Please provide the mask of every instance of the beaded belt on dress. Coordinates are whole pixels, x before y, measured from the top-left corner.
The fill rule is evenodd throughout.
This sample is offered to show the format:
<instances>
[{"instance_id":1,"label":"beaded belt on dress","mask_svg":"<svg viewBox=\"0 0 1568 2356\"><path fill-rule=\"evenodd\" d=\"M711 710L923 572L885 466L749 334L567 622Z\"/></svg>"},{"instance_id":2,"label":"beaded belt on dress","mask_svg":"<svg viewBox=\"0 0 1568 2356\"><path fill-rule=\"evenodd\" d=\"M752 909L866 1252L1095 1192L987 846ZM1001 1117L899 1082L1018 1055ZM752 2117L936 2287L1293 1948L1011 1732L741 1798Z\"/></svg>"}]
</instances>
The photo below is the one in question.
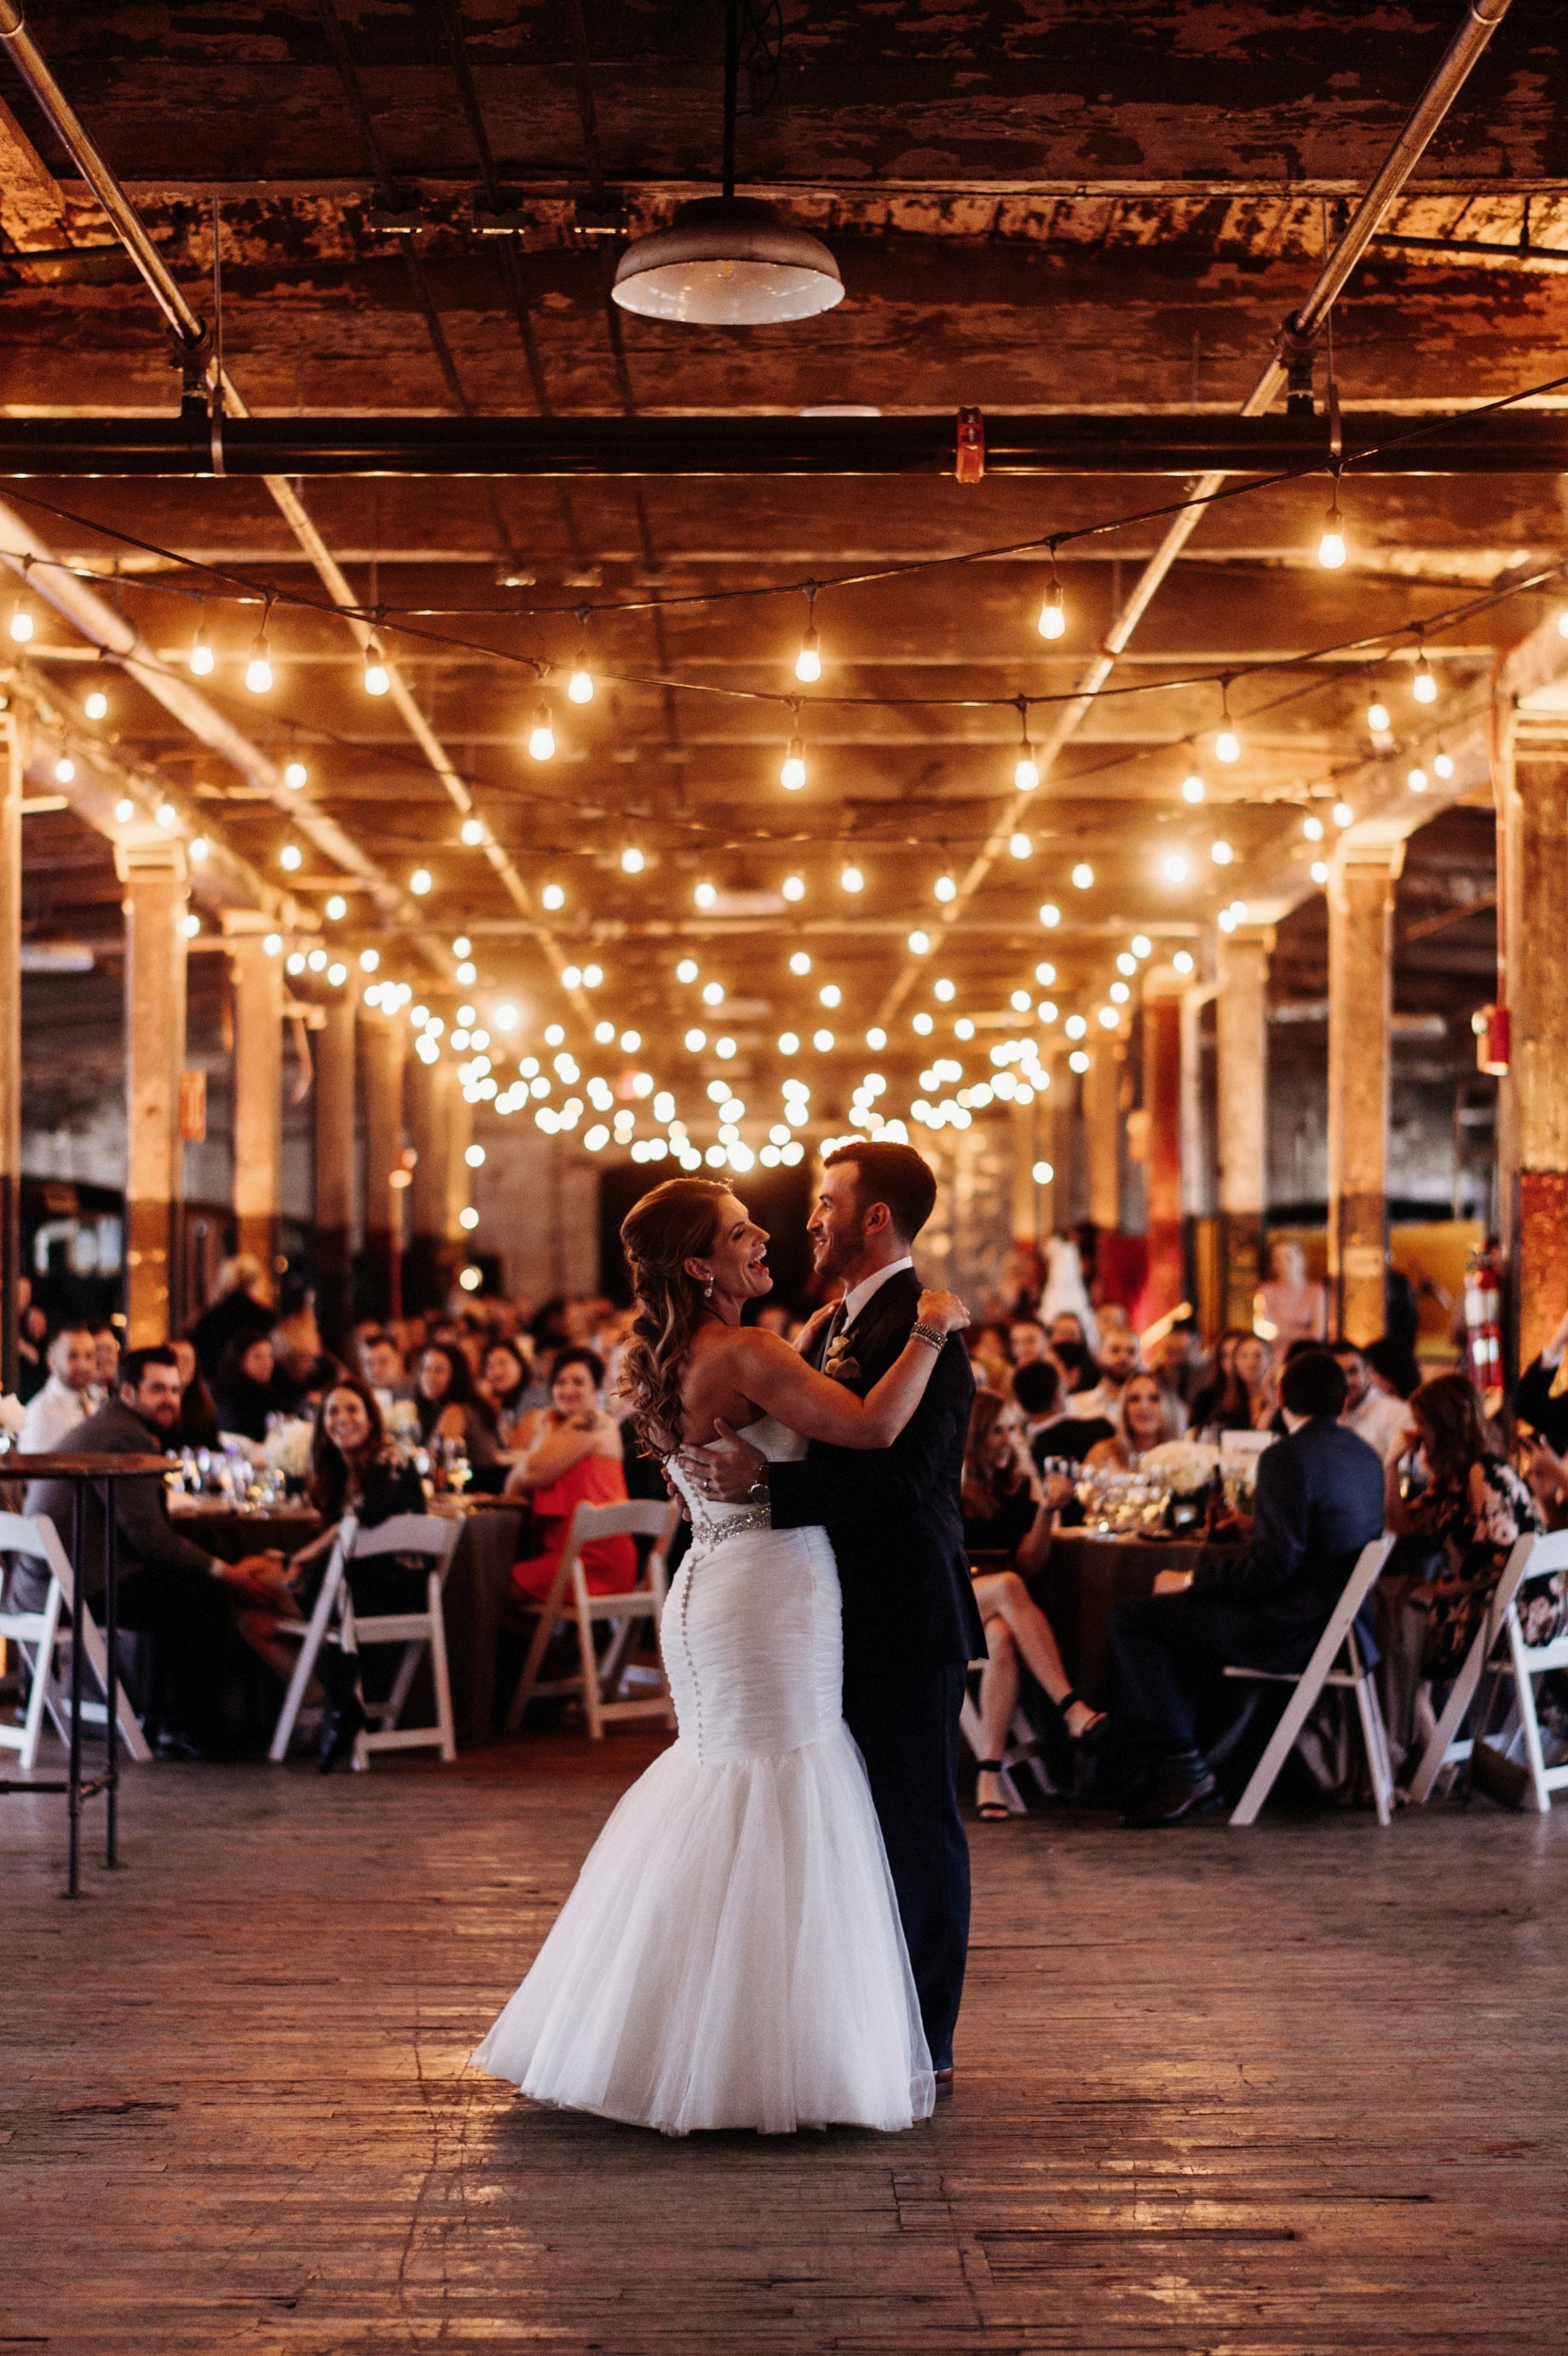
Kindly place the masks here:
<instances>
[{"instance_id":1,"label":"beaded belt on dress","mask_svg":"<svg viewBox=\"0 0 1568 2356\"><path fill-rule=\"evenodd\" d=\"M693 1550L708 1550L734 1536L748 1532L772 1530L771 1509L766 1506L749 1506L739 1509L721 1519L711 1516L699 1503L692 1501L690 1508L693 1532Z\"/></svg>"}]
</instances>

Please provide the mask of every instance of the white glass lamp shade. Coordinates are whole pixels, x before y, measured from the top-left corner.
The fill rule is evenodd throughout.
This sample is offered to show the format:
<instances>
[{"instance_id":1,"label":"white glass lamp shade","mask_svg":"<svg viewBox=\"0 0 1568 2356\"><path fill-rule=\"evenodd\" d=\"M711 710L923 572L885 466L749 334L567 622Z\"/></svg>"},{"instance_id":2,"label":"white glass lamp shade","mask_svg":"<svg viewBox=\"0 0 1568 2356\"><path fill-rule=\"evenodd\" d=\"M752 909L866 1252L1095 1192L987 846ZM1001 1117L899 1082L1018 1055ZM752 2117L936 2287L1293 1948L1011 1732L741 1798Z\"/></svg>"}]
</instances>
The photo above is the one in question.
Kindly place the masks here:
<instances>
[{"instance_id":1,"label":"white glass lamp shade","mask_svg":"<svg viewBox=\"0 0 1568 2356\"><path fill-rule=\"evenodd\" d=\"M617 305L645 317L702 325L748 327L805 318L828 310L842 299L844 289L837 263L827 247L811 233L785 223L773 206L762 200L721 198L695 200L679 208L673 226L632 241L622 253L612 294Z\"/></svg>"}]
</instances>

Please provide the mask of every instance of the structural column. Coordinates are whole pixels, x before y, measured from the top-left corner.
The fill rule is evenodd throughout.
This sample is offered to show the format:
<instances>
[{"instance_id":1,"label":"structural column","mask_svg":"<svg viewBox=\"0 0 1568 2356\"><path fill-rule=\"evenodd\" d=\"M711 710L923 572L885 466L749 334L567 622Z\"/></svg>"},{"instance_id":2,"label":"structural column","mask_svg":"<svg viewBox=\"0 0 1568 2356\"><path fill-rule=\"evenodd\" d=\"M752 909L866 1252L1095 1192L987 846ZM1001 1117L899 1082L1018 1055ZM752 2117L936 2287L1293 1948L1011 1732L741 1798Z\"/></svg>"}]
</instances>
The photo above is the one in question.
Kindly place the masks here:
<instances>
[{"instance_id":1,"label":"structural column","mask_svg":"<svg viewBox=\"0 0 1568 2356\"><path fill-rule=\"evenodd\" d=\"M1568 988L1564 987L1563 948L1568 908L1568 749L1520 744L1515 748L1506 951L1517 1177L1516 1246L1519 1363L1525 1366L1537 1355L1568 1309Z\"/></svg>"},{"instance_id":2,"label":"structural column","mask_svg":"<svg viewBox=\"0 0 1568 2356\"><path fill-rule=\"evenodd\" d=\"M1328 892L1328 1276L1341 1333L1361 1346L1381 1334L1385 1319L1386 1246L1386 1165L1391 1077L1393 888L1403 866L1403 841L1357 841L1347 836L1338 848Z\"/></svg>"},{"instance_id":3,"label":"structural column","mask_svg":"<svg viewBox=\"0 0 1568 2356\"><path fill-rule=\"evenodd\" d=\"M360 1011L358 1029L363 1090L366 1182L364 1275L361 1306L365 1313L379 1318L401 1316L402 1199L410 1176L403 1160L403 1087L406 1032L402 1020Z\"/></svg>"},{"instance_id":4,"label":"structural column","mask_svg":"<svg viewBox=\"0 0 1568 2356\"><path fill-rule=\"evenodd\" d=\"M1254 1296L1264 1276L1263 1245L1266 1200L1267 1083L1267 979L1273 929L1248 927L1219 937L1216 1008L1218 1183L1224 1324L1249 1329L1253 1324Z\"/></svg>"},{"instance_id":5,"label":"structural column","mask_svg":"<svg viewBox=\"0 0 1568 2356\"><path fill-rule=\"evenodd\" d=\"M127 1339L132 1347L165 1341L179 1312L176 1280L179 1210L183 1195L183 1149L180 1131L180 1096L186 1037L187 880L183 846L161 834L144 842L123 841L114 847L117 871L123 886L127 1141L125 1237Z\"/></svg>"},{"instance_id":6,"label":"structural column","mask_svg":"<svg viewBox=\"0 0 1568 2356\"><path fill-rule=\"evenodd\" d=\"M351 991L343 991L322 1005L323 1026L315 1033L315 1115L316 1311L321 1332L327 1347L341 1354L347 1344L352 1322L352 1279L356 1195L355 1000Z\"/></svg>"},{"instance_id":7,"label":"structural column","mask_svg":"<svg viewBox=\"0 0 1568 2356\"><path fill-rule=\"evenodd\" d=\"M1161 969L1147 975L1143 1008L1144 1098L1147 1129L1145 1170L1148 1266L1141 1311L1146 1325L1177 1308L1184 1299L1181 1169L1181 978L1171 969Z\"/></svg>"},{"instance_id":8,"label":"structural column","mask_svg":"<svg viewBox=\"0 0 1568 2356\"><path fill-rule=\"evenodd\" d=\"M1097 1230L1114 1233L1119 1229L1121 1217L1121 1127L1120 1084L1122 1066L1114 1040L1103 1033L1089 1048L1089 1065L1083 1079L1083 1110L1087 1141L1088 1185L1088 1217Z\"/></svg>"},{"instance_id":9,"label":"structural column","mask_svg":"<svg viewBox=\"0 0 1568 2356\"><path fill-rule=\"evenodd\" d=\"M21 1039L20 924L21 916L21 811L25 762L19 715L8 711L0 716L0 1387L14 1395L17 1374L19 1243Z\"/></svg>"},{"instance_id":10,"label":"structural column","mask_svg":"<svg viewBox=\"0 0 1568 2356\"><path fill-rule=\"evenodd\" d=\"M229 939L234 1027L233 1114L233 1200L239 1252L254 1257L261 1264L271 1291L277 1252L281 1194L283 982L281 937L264 915L250 911L225 912L225 927Z\"/></svg>"},{"instance_id":11,"label":"structural column","mask_svg":"<svg viewBox=\"0 0 1568 2356\"><path fill-rule=\"evenodd\" d=\"M408 1067L409 1130L415 1156L411 1190L411 1227L405 1274L406 1307L411 1313L443 1304L450 1293L466 1251L461 1215L470 1203L472 1176L465 1154L473 1140L473 1108L464 1098L453 1061L444 1056L430 1064L419 1060Z\"/></svg>"}]
</instances>

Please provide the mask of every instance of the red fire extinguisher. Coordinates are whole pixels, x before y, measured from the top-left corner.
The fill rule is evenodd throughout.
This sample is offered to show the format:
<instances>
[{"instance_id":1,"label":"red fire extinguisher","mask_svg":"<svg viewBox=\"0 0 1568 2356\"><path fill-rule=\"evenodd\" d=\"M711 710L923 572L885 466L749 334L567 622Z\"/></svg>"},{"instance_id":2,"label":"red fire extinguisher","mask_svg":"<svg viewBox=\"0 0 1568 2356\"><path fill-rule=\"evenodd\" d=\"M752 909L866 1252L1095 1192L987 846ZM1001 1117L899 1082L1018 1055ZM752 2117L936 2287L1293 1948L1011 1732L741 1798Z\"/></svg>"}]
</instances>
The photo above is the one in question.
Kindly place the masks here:
<instances>
[{"instance_id":1,"label":"red fire extinguisher","mask_svg":"<svg viewBox=\"0 0 1568 2356\"><path fill-rule=\"evenodd\" d=\"M1466 1270L1464 1296L1466 1370L1490 1413L1500 1403L1503 1387L1500 1291L1495 1261L1489 1246L1473 1254Z\"/></svg>"}]
</instances>

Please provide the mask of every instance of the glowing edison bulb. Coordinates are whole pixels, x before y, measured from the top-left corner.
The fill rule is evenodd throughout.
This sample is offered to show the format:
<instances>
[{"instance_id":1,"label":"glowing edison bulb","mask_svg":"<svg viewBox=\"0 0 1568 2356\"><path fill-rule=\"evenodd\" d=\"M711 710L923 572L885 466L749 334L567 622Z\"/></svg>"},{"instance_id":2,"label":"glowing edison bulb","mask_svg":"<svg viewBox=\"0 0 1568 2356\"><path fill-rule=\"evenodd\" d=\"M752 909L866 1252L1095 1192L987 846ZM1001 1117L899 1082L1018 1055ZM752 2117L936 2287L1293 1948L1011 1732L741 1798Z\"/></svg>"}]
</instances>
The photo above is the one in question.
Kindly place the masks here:
<instances>
[{"instance_id":1,"label":"glowing edison bulb","mask_svg":"<svg viewBox=\"0 0 1568 2356\"><path fill-rule=\"evenodd\" d=\"M101 721L108 717L109 706L107 696L101 691L95 690L89 693L84 701L84 715L91 721Z\"/></svg>"},{"instance_id":2,"label":"glowing edison bulb","mask_svg":"<svg viewBox=\"0 0 1568 2356\"><path fill-rule=\"evenodd\" d=\"M940 902L950 903L957 896L957 887L956 880L949 873L944 873L935 882L933 887L934 895Z\"/></svg>"},{"instance_id":3,"label":"glowing edison bulb","mask_svg":"<svg viewBox=\"0 0 1568 2356\"><path fill-rule=\"evenodd\" d=\"M594 683L589 665L585 635L580 641L572 670L569 679L567 690L569 701L577 705L586 705L593 700Z\"/></svg>"},{"instance_id":4,"label":"glowing edison bulb","mask_svg":"<svg viewBox=\"0 0 1568 2356\"><path fill-rule=\"evenodd\" d=\"M785 790L797 791L804 788L807 781L807 772L803 740L796 736L791 739L780 772L780 784Z\"/></svg>"},{"instance_id":5,"label":"glowing edison bulb","mask_svg":"<svg viewBox=\"0 0 1568 2356\"><path fill-rule=\"evenodd\" d=\"M293 759L286 764L283 772L283 782L287 787L296 790L304 788L308 781L308 772L305 765L297 759Z\"/></svg>"},{"instance_id":6,"label":"glowing edison bulb","mask_svg":"<svg viewBox=\"0 0 1568 2356\"><path fill-rule=\"evenodd\" d=\"M303 852L297 844L291 842L284 844L280 853L280 864L286 872L297 872L303 863Z\"/></svg>"},{"instance_id":7,"label":"glowing edison bulb","mask_svg":"<svg viewBox=\"0 0 1568 2356\"><path fill-rule=\"evenodd\" d=\"M1016 764L1014 773L1014 787L1022 794L1037 790L1040 781L1040 770L1030 750L1026 748Z\"/></svg>"},{"instance_id":8,"label":"glowing edison bulb","mask_svg":"<svg viewBox=\"0 0 1568 2356\"><path fill-rule=\"evenodd\" d=\"M204 619L198 621L188 659L188 667L193 675L200 677L209 676L215 669L215 655L208 637Z\"/></svg>"},{"instance_id":9,"label":"glowing edison bulb","mask_svg":"<svg viewBox=\"0 0 1568 2356\"><path fill-rule=\"evenodd\" d=\"M556 748L550 712L548 704L541 703L535 710L531 725L528 747L530 756L539 762L552 758Z\"/></svg>"},{"instance_id":10,"label":"glowing edison bulb","mask_svg":"<svg viewBox=\"0 0 1568 2356\"><path fill-rule=\"evenodd\" d=\"M1218 733L1215 742L1215 755L1220 761L1228 765L1239 761L1241 749L1239 737L1233 726L1227 723Z\"/></svg>"},{"instance_id":11,"label":"glowing edison bulb","mask_svg":"<svg viewBox=\"0 0 1568 2356\"><path fill-rule=\"evenodd\" d=\"M805 879L793 873L784 879L781 887L782 896L788 902L795 903L803 899L805 893Z\"/></svg>"},{"instance_id":12,"label":"glowing edison bulb","mask_svg":"<svg viewBox=\"0 0 1568 2356\"><path fill-rule=\"evenodd\" d=\"M1034 848L1031 835L1020 830L1013 833L1009 839L1008 848L1011 855L1016 861L1025 861L1031 857Z\"/></svg>"},{"instance_id":13,"label":"glowing edison bulb","mask_svg":"<svg viewBox=\"0 0 1568 2356\"><path fill-rule=\"evenodd\" d=\"M62 755L55 764L54 775L57 782L62 785L68 785L74 781L77 773L75 762L69 755Z\"/></svg>"},{"instance_id":14,"label":"glowing edison bulb","mask_svg":"<svg viewBox=\"0 0 1568 2356\"><path fill-rule=\"evenodd\" d=\"M482 820L471 817L464 820L460 830L460 840L467 848L478 847L484 842L485 830Z\"/></svg>"},{"instance_id":15,"label":"glowing edison bulb","mask_svg":"<svg viewBox=\"0 0 1568 2356\"><path fill-rule=\"evenodd\" d=\"M27 644L35 635L35 620L26 597L22 596L16 601L10 620L9 634L15 643Z\"/></svg>"},{"instance_id":16,"label":"glowing edison bulb","mask_svg":"<svg viewBox=\"0 0 1568 2356\"><path fill-rule=\"evenodd\" d=\"M1433 769L1439 779L1446 782L1455 776L1456 766L1452 756L1445 750L1440 749L1434 757Z\"/></svg>"},{"instance_id":17,"label":"glowing edison bulb","mask_svg":"<svg viewBox=\"0 0 1568 2356\"><path fill-rule=\"evenodd\" d=\"M1335 499L1327 516L1317 552L1319 563L1326 569L1340 569L1346 562L1347 550L1341 516Z\"/></svg>"},{"instance_id":18,"label":"glowing edison bulb","mask_svg":"<svg viewBox=\"0 0 1568 2356\"><path fill-rule=\"evenodd\" d=\"M629 846L622 851L620 862L622 872L629 875L640 874L645 868L645 854L636 846Z\"/></svg>"},{"instance_id":19,"label":"glowing edison bulb","mask_svg":"<svg viewBox=\"0 0 1568 2356\"><path fill-rule=\"evenodd\" d=\"M1374 698L1367 707L1366 718L1369 730L1374 736L1389 733L1391 725L1390 714L1386 706L1380 698Z\"/></svg>"},{"instance_id":20,"label":"glowing edison bulb","mask_svg":"<svg viewBox=\"0 0 1568 2356\"><path fill-rule=\"evenodd\" d=\"M270 691L274 681L264 627L257 633L251 643L245 676L246 688L253 693L262 694Z\"/></svg>"},{"instance_id":21,"label":"glowing edison bulb","mask_svg":"<svg viewBox=\"0 0 1568 2356\"><path fill-rule=\"evenodd\" d=\"M1062 637L1066 629L1061 588L1059 581L1054 578L1046 593L1037 623L1039 634L1046 640L1054 641Z\"/></svg>"},{"instance_id":22,"label":"glowing edison bulb","mask_svg":"<svg viewBox=\"0 0 1568 2356\"><path fill-rule=\"evenodd\" d=\"M1205 780L1197 772L1191 772L1183 779L1180 790L1184 801L1193 805L1201 804L1205 798L1206 793Z\"/></svg>"},{"instance_id":23,"label":"glowing edison bulb","mask_svg":"<svg viewBox=\"0 0 1568 2356\"><path fill-rule=\"evenodd\" d=\"M864 889L865 880L863 873L859 867L851 863L845 866L841 872L839 881L841 889L851 894L859 894Z\"/></svg>"},{"instance_id":24,"label":"glowing edison bulb","mask_svg":"<svg viewBox=\"0 0 1568 2356\"><path fill-rule=\"evenodd\" d=\"M1415 700L1422 704L1430 705L1437 699L1437 683L1424 652L1418 657L1411 689Z\"/></svg>"},{"instance_id":25,"label":"glowing edison bulb","mask_svg":"<svg viewBox=\"0 0 1568 2356\"><path fill-rule=\"evenodd\" d=\"M363 681L365 691L373 696L382 696L389 691L390 678L379 643L372 637L366 646Z\"/></svg>"},{"instance_id":26,"label":"glowing edison bulb","mask_svg":"<svg viewBox=\"0 0 1568 2356\"><path fill-rule=\"evenodd\" d=\"M1094 882L1094 871L1090 863L1083 862L1076 864L1072 869L1071 879L1075 888L1086 890L1092 887Z\"/></svg>"},{"instance_id":27,"label":"glowing edison bulb","mask_svg":"<svg viewBox=\"0 0 1568 2356\"><path fill-rule=\"evenodd\" d=\"M812 684L819 680L822 674L822 664L818 634L814 624L807 627L803 637L794 667L795 679L802 683Z\"/></svg>"},{"instance_id":28,"label":"glowing edison bulb","mask_svg":"<svg viewBox=\"0 0 1568 2356\"><path fill-rule=\"evenodd\" d=\"M1407 772L1407 788L1414 793L1424 793L1428 788L1429 780L1425 769L1417 764Z\"/></svg>"}]
</instances>

